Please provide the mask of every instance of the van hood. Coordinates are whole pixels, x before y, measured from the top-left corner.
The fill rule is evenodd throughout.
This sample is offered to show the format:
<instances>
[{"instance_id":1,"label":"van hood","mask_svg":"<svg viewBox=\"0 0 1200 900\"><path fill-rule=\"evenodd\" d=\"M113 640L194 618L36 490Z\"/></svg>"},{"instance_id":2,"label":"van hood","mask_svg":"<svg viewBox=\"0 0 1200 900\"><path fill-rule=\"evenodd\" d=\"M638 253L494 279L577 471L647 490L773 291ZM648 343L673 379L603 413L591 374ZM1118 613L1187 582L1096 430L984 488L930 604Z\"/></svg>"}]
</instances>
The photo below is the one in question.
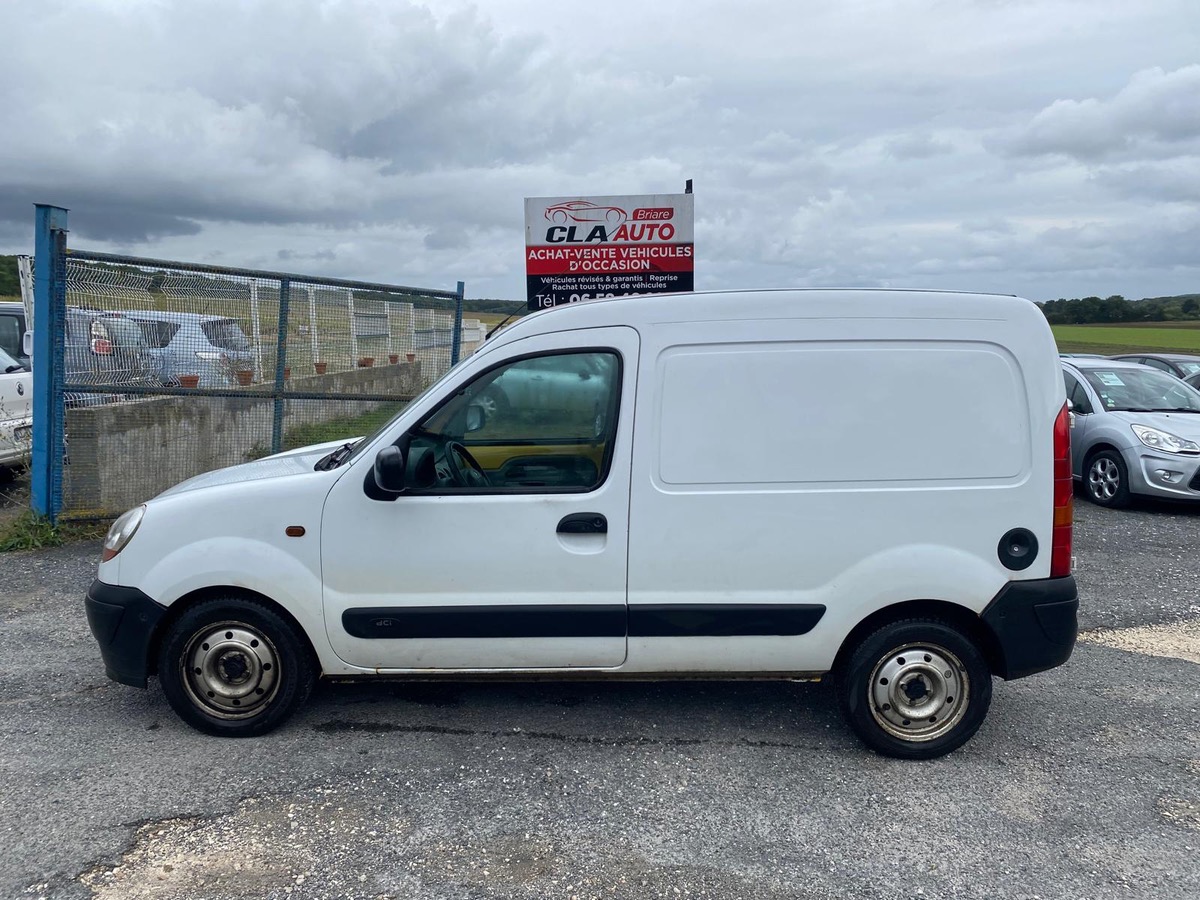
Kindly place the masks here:
<instances>
[{"instance_id":1,"label":"van hood","mask_svg":"<svg viewBox=\"0 0 1200 900\"><path fill-rule=\"evenodd\" d=\"M1107 413L1124 422L1152 427L1178 436L1182 438L1200 443L1200 412L1167 413L1163 412L1151 413L1113 410Z\"/></svg>"},{"instance_id":2,"label":"van hood","mask_svg":"<svg viewBox=\"0 0 1200 900\"><path fill-rule=\"evenodd\" d=\"M312 472L315 464L320 458L349 442L353 443L358 437L303 447L250 462L208 472L183 481L158 495L162 497L215 486L247 482Z\"/></svg>"}]
</instances>

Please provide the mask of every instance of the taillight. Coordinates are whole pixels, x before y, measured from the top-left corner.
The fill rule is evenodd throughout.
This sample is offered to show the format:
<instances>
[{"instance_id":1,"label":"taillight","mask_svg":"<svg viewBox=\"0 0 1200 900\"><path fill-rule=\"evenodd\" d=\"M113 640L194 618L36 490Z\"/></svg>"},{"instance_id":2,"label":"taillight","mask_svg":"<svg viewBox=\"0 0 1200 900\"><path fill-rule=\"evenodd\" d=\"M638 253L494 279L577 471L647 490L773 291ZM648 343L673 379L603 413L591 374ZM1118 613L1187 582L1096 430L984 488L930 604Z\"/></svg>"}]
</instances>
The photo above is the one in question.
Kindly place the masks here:
<instances>
[{"instance_id":1,"label":"taillight","mask_svg":"<svg viewBox=\"0 0 1200 900\"><path fill-rule=\"evenodd\" d=\"M108 339L102 338L92 338L91 347L93 353L99 355L110 355L112 352L112 343Z\"/></svg>"},{"instance_id":2,"label":"taillight","mask_svg":"<svg viewBox=\"0 0 1200 900\"><path fill-rule=\"evenodd\" d=\"M1064 577L1071 574L1072 533L1073 517L1073 486L1070 441L1069 412L1065 402L1055 421L1053 431L1053 520L1050 577Z\"/></svg>"}]
</instances>

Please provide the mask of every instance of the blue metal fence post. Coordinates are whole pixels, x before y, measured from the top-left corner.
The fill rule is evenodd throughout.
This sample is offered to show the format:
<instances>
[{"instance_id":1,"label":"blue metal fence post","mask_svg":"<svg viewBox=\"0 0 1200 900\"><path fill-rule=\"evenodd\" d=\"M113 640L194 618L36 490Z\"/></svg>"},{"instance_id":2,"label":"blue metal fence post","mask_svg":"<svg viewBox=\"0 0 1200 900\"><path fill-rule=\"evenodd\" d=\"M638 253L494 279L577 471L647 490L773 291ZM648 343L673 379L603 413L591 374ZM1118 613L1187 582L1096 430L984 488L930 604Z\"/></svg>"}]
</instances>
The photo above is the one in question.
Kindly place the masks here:
<instances>
[{"instance_id":1,"label":"blue metal fence post","mask_svg":"<svg viewBox=\"0 0 1200 900\"><path fill-rule=\"evenodd\" d=\"M288 319L290 300L290 280L285 278L280 281L276 364L274 376L274 395L271 453L279 453L282 448L282 440L284 409L284 401L282 393L284 388L284 370L286 366Z\"/></svg>"},{"instance_id":2,"label":"blue metal fence post","mask_svg":"<svg viewBox=\"0 0 1200 900\"><path fill-rule=\"evenodd\" d=\"M55 523L62 504L62 488L64 453L63 371L65 302L65 262L68 209L37 203L35 209L34 329L33 368L33 413L31 479L31 506L35 512Z\"/></svg>"},{"instance_id":3,"label":"blue metal fence post","mask_svg":"<svg viewBox=\"0 0 1200 900\"><path fill-rule=\"evenodd\" d=\"M465 282L457 281L455 309L451 355L451 366L457 365L460 359L461 347L461 335L463 315L463 304L465 288Z\"/></svg>"}]
</instances>

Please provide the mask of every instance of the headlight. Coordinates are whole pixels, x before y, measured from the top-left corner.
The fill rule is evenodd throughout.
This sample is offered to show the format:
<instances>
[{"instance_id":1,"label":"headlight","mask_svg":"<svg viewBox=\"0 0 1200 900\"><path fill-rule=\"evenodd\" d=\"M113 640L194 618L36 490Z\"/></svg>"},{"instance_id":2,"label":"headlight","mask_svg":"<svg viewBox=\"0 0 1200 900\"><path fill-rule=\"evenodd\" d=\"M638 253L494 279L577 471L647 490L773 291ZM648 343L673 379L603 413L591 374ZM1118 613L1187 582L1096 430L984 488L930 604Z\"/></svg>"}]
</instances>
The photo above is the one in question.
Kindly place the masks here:
<instances>
[{"instance_id":1,"label":"headlight","mask_svg":"<svg viewBox=\"0 0 1200 900\"><path fill-rule=\"evenodd\" d=\"M1151 427L1136 424L1131 426L1134 433L1143 444L1154 449L1170 453L1195 454L1200 452L1200 446L1196 442L1184 439L1170 433Z\"/></svg>"},{"instance_id":2,"label":"headlight","mask_svg":"<svg viewBox=\"0 0 1200 900\"><path fill-rule=\"evenodd\" d=\"M142 505L126 512L115 521L109 531L104 542L102 552L102 562L106 562L112 559L121 552L135 534L144 516L146 506Z\"/></svg>"}]
</instances>

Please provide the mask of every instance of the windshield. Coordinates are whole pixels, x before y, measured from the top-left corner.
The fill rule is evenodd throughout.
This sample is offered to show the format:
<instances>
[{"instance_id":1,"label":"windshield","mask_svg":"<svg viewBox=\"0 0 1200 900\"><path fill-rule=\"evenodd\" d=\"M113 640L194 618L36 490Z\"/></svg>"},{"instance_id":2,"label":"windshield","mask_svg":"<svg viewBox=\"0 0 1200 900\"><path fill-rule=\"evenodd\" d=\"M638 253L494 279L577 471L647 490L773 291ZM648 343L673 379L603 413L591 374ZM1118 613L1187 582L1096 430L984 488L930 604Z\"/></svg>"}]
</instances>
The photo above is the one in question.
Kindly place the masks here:
<instances>
[{"instance_id":1,"label":"windshield","mask_svg":"<svg viewBox=\"0 0 1200 900\"><path fill-rule=\"evenodd\" d=\"M1087 369L1082 372L1099 397L1101 406L1108 411L1134 410L1139 411L1177 411L1200 412L1200 392L1175 377L1150 368L1115 368L1111 369Z\"/></svg>"},{"instance_id":2,"label":"windshield","mask_svg":"<svg viewBox=\"0 0 1200 900\"><path fill-rule=\"evenodd\" d=\"M1176 359L1175 364L1183 371L1185 376L1191 376L1200 373L1200 362Z\"/></svg>"},{"instance_id":3,"label":"windshield","mask_svg":"<svg viewBox=\"0 0 1200 900\"><path fill-rule=\"evenodd\" d=\"M24 329L24 318L14 313L0 312L0 350L4 350L11 356L22 356L22 340Z\"/></svg>"}]
</instances>

